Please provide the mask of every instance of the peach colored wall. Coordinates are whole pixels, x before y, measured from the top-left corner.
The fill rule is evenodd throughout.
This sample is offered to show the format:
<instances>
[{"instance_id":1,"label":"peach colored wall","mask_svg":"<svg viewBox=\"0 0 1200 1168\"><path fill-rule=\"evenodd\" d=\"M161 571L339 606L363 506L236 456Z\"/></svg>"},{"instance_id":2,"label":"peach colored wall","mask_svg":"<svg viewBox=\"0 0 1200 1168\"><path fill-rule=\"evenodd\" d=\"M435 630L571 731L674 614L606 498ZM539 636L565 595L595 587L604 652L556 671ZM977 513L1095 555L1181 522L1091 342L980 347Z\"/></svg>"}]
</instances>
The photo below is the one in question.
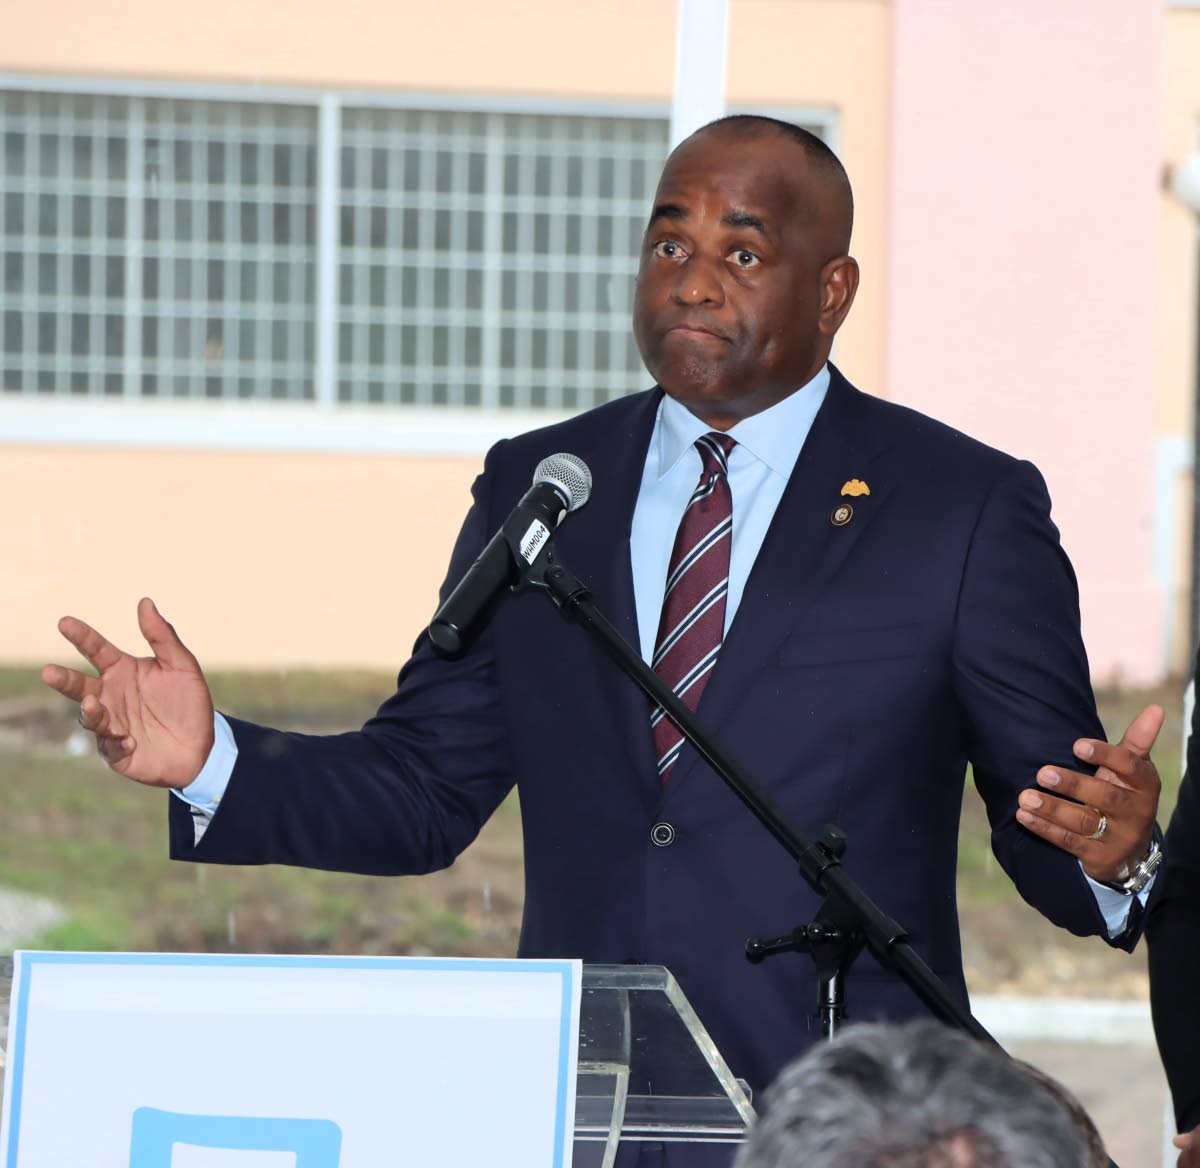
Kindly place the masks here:
<instances>
[{"instance_id":1,"label":"peach colored wall","mask_svg":"<svg viewBox=\"0 0 1200 1168\"><path fill-rule=\"evenodd\" d=\"M453 538L469 504L469 487L482 459L370 455L256 454L0 446L0 541L7 567L0 575L0 661L69 661L73 653L54 628L63 613L79 615L131 650L142 646L134 607L141 594L151 595L205 665L400 665L433 611Z\"/></svg>"},{"instance_id":2,"label":"peach colored wall","mask_svg":"<svg viewBox=\"0 0 1200 1168\"><path fill-rule=\"evenodd\" d=\"M1099 679L1151 680L1162 674L1162 595L1152 575L1155 296L1163 7L1161 0L1014 0L1001 4L936 0L893 0L892 159L887 350L888 395L946 419L988 442L1035 461L1049 480L1057 520L1080 579L1085 637Z\"/></svg>"},{"instance_id":3,"label":"peach colored wall","mask_svg":"<svg viewBox=\"0 0 1200 1168\"><path fill-rule=\"evenodd\" d=\"M1158 274L1154 358L1156 423L1160 438L1176 438L1175 446L1192 444L1197 372L1197 272L1200 249L1196 216L1165 190L1159 195ZM1171 8L1166 14L1163 57L1163 102L1160 125L1162 158L1168 166L1180 164L1200 148L1200 8ZM1167 594L1172 630L1169 665L1175 673L1191 669L1191 647L1187 641L1190 613L1193 475L1181 467L1173 473L1176 518Z\"/></svg>"},{"instance_id":4,"label":"peach colored wall","mask_svg":"<svg viewBox=\"0 0 1200 1168\"><path fill-rule=\"evenodd\" d=\"M437 0L339 0L338 4L308 0L213 0L200 6L185 0L45 0L20 5L8 15L0 48L0 67L33 71L217 79L282 84L405 89L664 99L672 92L675 7L673 0L612 0L599 4L542 0Z\"/></svg>"}]
</instances>

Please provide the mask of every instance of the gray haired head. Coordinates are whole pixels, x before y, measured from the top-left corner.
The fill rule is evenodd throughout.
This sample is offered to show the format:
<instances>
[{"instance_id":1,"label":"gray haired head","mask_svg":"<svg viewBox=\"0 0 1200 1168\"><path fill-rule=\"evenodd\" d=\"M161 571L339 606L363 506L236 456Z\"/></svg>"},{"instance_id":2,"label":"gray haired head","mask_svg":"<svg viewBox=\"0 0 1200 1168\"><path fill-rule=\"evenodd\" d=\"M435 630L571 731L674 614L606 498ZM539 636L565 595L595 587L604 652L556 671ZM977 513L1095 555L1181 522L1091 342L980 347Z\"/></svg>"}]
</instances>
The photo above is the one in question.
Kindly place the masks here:
<instances>
[{"instance_id":1,"label":"gray haired head","mask_svg":"<svg viewBox=\"0 0 1200 1168\"><path fill-rule=\"evenodd\" d=\"M1081 1130L1058 1098L1006 1056L938 1023L922 1021L901 1026L854 1025L832 1043L817 1046L786 1068L766 1094L765 1108L734 1168L1085 1168L1091 1162Z\"/></svg>"}]
</instances>

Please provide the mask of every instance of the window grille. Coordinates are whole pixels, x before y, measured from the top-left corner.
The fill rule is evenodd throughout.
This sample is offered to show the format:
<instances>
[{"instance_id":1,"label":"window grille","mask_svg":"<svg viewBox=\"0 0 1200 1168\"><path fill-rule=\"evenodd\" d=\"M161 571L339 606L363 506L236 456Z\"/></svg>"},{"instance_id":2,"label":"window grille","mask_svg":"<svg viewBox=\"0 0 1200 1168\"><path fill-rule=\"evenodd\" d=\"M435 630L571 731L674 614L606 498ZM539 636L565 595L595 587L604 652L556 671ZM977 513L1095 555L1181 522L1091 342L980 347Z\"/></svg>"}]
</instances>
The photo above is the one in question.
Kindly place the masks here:
<instances>
[{"instance_id":1,"label":"window grille","mask_svg":"<svg viewBox=\"0 0 1200 1168\"><path fill-rule=\"evenodd\" d=\"M315 111L283 105L0 91L0 124L4 140L4 164L0 179L0 233L4 252L2 382L4 390L96 395L312 398Z\"/></svg>"},{"instance_id":2,"label":"window grille","mask_svg":"<svg viewBox=\"0 0 1200 1168\"><path fill-rule=\"evenodd\" d=\"M351 108L344 112L341 167L342 206L339 257L339 399L354 401L576 409L645 387L647 379L631 337L629 317L639 241L667 143L666 120Z\"/></svg>"},{"instance_id":3,"label":"window grille","mask_svg":"<svg viewBox=\"0 0 1200 1168\"><path fill-rule=\"evenodd\" d=\"M25 394L311 400L415 406L577 410L645 387L649 381L633 343L629 321L639 242L669 138L666 117L405 108L345 98L331 123L320 119L321 98L273 101L32 91L0 87L0 244L4 250L0 388ZM332 336L334 355L323 389L315 355L318 335ZM333 167L319 176L322 126L334 136ZM332 295L320 295L322 255L335 282Z\"/></svg>"}]
</instances>

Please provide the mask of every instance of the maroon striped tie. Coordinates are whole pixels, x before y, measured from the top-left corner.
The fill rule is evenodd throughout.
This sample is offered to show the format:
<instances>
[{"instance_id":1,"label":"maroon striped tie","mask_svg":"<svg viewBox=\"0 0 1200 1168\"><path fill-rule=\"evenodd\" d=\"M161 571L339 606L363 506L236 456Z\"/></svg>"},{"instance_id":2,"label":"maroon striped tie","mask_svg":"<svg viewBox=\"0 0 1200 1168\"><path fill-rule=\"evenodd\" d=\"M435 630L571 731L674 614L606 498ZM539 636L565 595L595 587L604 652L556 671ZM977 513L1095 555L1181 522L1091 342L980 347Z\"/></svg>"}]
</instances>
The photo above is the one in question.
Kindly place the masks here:
<instances>
[{"instance_id":1,"label":"maroon striped tie","mask_svg":"<svg viewBox=\"0 0 1200 1168\"><path fill-rule=\"evenodd\" d=\"M695 711L719 652L724 631L732 533L732 499L727 476L728 458L737 441L725 434L708 433L695 442L702 460L702 474L680 523L670 561L652 668L690 710ZM665 784L683 746L683 736L658 705L650 715L660 780Z\"/></svg>"}]
</instances>

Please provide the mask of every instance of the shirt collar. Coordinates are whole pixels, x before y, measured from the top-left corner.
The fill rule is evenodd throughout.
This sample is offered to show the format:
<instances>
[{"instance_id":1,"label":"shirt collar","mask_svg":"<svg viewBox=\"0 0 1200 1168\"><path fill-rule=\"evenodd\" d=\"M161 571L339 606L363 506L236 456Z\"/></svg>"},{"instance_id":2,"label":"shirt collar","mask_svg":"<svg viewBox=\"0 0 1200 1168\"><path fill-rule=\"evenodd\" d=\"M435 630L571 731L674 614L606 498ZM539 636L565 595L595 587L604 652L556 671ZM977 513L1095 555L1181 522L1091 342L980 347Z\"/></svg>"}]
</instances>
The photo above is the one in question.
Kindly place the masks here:
<instances>
[{"instance_id":1,"label":"shirt collar","mask_svg":"<svg viewBox=\"0 0 1200 1168\"><path fill-rule=\"evenodd\" d=\"M816 415L826 395L830 381L829 364L825 364L809 382L776 404L737 423L729 432L747 452L785 479L789 477ZM658 465L655 478L662 479L694 444L697 439L712 429L677 401L664 395L656 424Z\"/></svg>"}]
</instances>

